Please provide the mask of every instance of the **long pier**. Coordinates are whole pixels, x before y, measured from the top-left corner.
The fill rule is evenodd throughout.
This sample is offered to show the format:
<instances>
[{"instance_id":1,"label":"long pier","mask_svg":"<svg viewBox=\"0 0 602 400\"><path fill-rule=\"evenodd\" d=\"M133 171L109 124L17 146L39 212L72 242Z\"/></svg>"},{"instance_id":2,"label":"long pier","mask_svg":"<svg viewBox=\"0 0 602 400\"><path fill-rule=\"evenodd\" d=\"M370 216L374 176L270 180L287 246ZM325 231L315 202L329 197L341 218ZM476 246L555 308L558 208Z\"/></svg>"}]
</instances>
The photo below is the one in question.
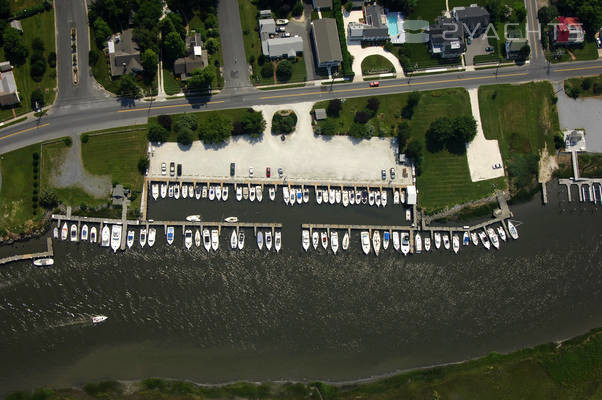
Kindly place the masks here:
<instances>
[{"instance_id":1,"label":"long pier","mask_svg":"<svg viewBox=\"0 0 602 400\"><path fill-rule=\"evenodd\" d=\"M48 237L47 240L47 251L43 252L18 255L16 255L0 259L0 265L6 264L12 262L36 259L41 258L52 257L54 253L53 252L52 238Z\"/></svg>"}]
</instances>

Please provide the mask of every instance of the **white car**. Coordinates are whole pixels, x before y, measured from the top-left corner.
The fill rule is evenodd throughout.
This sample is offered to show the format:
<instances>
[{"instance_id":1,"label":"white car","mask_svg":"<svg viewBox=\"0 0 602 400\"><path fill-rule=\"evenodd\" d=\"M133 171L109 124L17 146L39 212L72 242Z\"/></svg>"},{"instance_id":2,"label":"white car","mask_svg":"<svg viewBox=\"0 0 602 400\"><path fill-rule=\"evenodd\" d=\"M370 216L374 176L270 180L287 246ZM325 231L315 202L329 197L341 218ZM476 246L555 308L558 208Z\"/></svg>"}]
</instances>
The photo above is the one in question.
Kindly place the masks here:
<instances>
[{"instance_id":1,"label":"white car","mask_svg":"<svg viewBox=\"0 0 602 400\"><path fill-rule=\"evenodd\" d=\"M275 30L278 32L285 32L285 28L284 26L280 26Z\"/></svg>"},{"instance_id":2,"label":"white car","mask_svg":"<svg viewBox=\"0 0 602 400\"><path fill-rule=\"evenodd\" d=\"M282 35L282 37L286 38L291 37L291 33L289 32L284 32Z\"/></svg>"},{"instance_id":3,"label":"white car","mask_svg":"<svg viewBox=\"0 0 602 400\"><path fill-rule=\"evenodd\" d=\"M164 175L165 176L167 172L166 164L164 161L161 165L161 171L162 175Z\"/></svg>"},{"instance_id":4,"label":"white car","mask_svg":"<svg viewBox=\"0 0 602 400\"><path fill-rule=\"evenodd\" d=\"M253 178L254 172L254 171L253 167L250 167L249 170L249 177L252 178Z\"/></svg>"},{"instance_id":5,"label":"white car","mask_svg":"<svg viewBox=\"0 0 602 400\"><path fill-rule=\"evenodd\" d=\"M284 175L283 170L282 168L278 168L278 173L280 178L283 178Z\"/></svg>"}]
</instances>

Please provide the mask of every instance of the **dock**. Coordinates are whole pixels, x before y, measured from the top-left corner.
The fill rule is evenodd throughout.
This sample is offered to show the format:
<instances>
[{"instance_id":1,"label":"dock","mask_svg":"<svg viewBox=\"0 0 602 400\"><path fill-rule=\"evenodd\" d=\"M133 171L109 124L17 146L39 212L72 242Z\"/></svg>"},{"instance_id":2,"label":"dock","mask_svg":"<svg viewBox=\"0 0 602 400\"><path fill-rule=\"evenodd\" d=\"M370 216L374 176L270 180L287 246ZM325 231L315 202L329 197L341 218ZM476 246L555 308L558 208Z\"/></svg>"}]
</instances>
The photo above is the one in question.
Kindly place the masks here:
<instances>
[{"instance_id":1,"label":"dock","mask_svg":"<svg viewBox=\"0 0 602 400\"><path fill-rule=\"evenodd\" d=\"M31 260L41 258L53 257L54 253L53 252L52 238L48 237L47 240L47 251L43 252L18 255L16 255L0 259L0 265L1 265L13 262L27 260Z\"/></svg>"}]
</instances>

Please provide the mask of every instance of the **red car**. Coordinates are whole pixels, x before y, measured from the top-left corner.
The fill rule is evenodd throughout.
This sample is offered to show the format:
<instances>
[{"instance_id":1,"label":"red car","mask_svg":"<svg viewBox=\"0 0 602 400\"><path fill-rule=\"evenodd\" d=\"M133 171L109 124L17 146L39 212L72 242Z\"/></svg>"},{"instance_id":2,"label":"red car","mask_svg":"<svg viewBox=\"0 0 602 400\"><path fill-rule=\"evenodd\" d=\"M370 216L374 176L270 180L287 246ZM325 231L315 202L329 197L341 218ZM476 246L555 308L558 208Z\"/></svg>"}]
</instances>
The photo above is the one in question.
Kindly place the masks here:
<instances>
[{"instance_id":1,"label":"red car","mask_svg":"<svg viewBox=\"0 0 602 400\"><path fill-rule=\"evenodd\" d=\"M266 167L266 176L268 179L269 177L270 179L271 173L270 167Z\"/></svg>"},{"instance_id":2,"label":"red car","mask_svg":"<svg viewBox=\"0 0 602 400\"><path fill-rule=\"evenodd\" d=\"M371 82L370 83L370 87L379 87L379 83L380 85L379 81L373 81Z\"/></svg>"}]
</instances>

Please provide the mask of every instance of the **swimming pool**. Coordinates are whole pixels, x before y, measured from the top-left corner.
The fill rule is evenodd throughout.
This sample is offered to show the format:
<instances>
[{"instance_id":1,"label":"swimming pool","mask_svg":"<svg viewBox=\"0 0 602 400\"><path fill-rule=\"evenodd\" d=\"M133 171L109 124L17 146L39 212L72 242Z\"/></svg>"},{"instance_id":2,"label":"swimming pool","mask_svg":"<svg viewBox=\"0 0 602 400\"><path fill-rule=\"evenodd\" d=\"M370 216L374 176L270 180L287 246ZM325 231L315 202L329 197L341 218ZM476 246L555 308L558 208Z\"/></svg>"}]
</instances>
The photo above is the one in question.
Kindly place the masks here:
<instances>
[{"instance_id":1,"label":"swimming pool","mask_svg":"<svg viewBox=\"0 0 602 400\"><path fill-rule=\"evenodd\" d=\"M387 16L388 30L389 36L397 36L398 34L398 13L388 13Z\"/></svg>"}]
</instances>

